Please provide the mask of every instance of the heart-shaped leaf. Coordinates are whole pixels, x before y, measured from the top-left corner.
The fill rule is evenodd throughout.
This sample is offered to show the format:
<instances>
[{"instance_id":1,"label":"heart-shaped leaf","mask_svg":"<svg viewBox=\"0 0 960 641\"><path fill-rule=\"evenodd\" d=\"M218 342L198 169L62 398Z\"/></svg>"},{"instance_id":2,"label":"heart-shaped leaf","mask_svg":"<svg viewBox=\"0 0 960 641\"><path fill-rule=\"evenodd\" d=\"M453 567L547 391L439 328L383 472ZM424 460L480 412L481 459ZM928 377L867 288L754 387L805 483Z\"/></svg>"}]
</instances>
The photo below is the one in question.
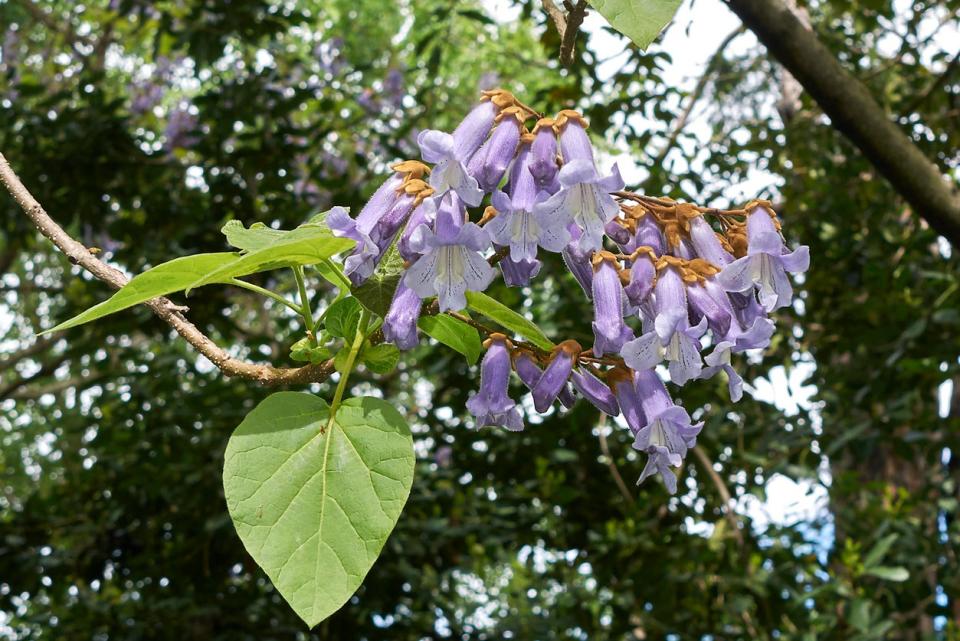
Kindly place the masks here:
<instances>
[{"instance_id":1,"label":"heart-shaped leaf","mask_svg":"<svg viewBox=\"0 0 960 641\"><path fill-rule=\"evenodd\" d=\"M642 49L646 48L660 33L673 17L680 5L682 0L589 0L590 4L610 23L613 28L627 36Z\"/></svg>"},{"instance_id":2,"label":"heart-shaped leaf","mask_svg":"<svg viewBox=\"0 0 960 641\"><path fill-rule=\"evenodd\" d=\"M225 451L224 488L229 512L243 544L297 614L312 627L340 608L353 594L375 562L408 497L413 479L414 457L411 432L400 413L385 401L369 397L347 399L331 421L328 403L312 394L280 391L263 400L235 430Z\"/></svg>"}]
</instances>

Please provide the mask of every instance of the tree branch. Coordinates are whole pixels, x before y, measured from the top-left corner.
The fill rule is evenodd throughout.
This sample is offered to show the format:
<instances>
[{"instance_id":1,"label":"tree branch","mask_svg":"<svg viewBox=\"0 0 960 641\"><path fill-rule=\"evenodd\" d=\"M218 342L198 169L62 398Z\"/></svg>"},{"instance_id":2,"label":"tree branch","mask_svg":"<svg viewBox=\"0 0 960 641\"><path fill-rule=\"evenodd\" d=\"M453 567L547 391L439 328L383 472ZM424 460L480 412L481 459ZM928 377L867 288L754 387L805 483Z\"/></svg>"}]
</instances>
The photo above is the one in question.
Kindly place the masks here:
<instances>
[{"instance_id":1,"label":"tree branch","mask_svg":"<svg viewBox=\"0 0 960 641\"><path fill-rule=\"evenodd\" d=\"M182 337L225 374L256 381L266 385L287 385L325 381L334 371L333 360L297 368L278 368L270 365L256 364L234 358L216 344L183 316L168 298L158 297L144 303L162 320L168 324ZM67 234L45 211L19 179L4 156L0 152L0 181L41 233L58 247L73 263L78 265L106 284L119 289L129 281L123 273L101 261L85 247Z\"/></svg>"},{"instance_id":2,"label":"tree branch","mask_svg":"<svg viewBox=\"0 0 960 641\"><path fill-rule=\"evenodd\" d=\"M960 246L960 199L955 186L947 182L940 171L890 118L869 92L866 86L844 67L812 31L808 31L783 0L727 0L728 5L756 35L772 54L792 73L830 118L834 126L849 139L893 186L922 218L955 245Z\"/></svg>"},{"instance_id":3,"label":"tree branch","mask_svg":"<svg viewBox=\"0 0 960 641\"><path fill-rule=\"evenodd\" d=\"M718 492L723 503L721 510L740 546L744 545L743 533L741 532L739 523L732 511L731 505L732 497L726 485L723 480L713 468L713 464L708 456L698 444L691 449L693 453L702 467L707 473Z\"/></svg>"},{"instance_id":4,"label":"tree branch","mask_svg":"<svg viewBox=\"0 0 960 641\"><path fill-rule=\"evenodd\" d=\"M561 38L561 44L559 56L560 62L563 66L570 66L573 60L576 38L586 13L588 6L587 0L577 0L576 5L570 0L564 0L564 4L567 10L566 14L551 0L542 0L542 5L552 20Z\"/></svg>"}]
</instances>

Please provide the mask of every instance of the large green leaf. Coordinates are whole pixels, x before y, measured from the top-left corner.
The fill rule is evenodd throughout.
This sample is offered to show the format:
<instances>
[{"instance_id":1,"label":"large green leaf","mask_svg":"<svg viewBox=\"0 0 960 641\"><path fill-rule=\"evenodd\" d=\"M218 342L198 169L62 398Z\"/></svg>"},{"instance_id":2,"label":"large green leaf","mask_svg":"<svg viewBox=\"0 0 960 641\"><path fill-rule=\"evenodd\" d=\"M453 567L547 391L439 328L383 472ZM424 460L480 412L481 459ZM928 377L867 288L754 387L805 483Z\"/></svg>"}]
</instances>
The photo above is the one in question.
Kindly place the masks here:
<instances>
[{"instance_id":1,"label":"large green leaf","mask_svg":"<svg viewBox=\"0 0 960 641\"><path fill-rule=\"evenodd\" d=\"M185 289L200 278L234 261L239 254L229 252L204 254L182 257L156 266L134 277L111 297L47 331L43 333L63 330L83 324L136 305L151 299ZM221 281L210 282L224 282L230 279L226 278Z\"/></svg>"},{"instance_id":2,"label":"large green leaf","mask_svg":"<svg viewBox=\"0 0 960 641\"><path fill-rule=\"evenodd\" d=\"M494 299L480 292L467 291L466 296L469 309L488 317L504 327L524 337L542 349L547 350L553 349L554 345L538 327L533 323Z\"/></svg>"},{"instance_id":3,"label":"large green leaf","mask_svg":"<svg viewBox=\"0 0 960 641\"><path fill-rule=\"evenodd\" d=\"M187 288L187 292L194 288L214 282L222 282L231 278L287 266L316 264L352 247L355 242L349 239L335 237L327 226L320 224L306 224L269 239L265 237L258 240L255 244L257 248L236 258L232 261L198 279Z\"/></svg>"},{"instance_id":4,"label":"large green leaf","mask_svg":"<svg viewBox=\"0 0 960 641\"><path fill-rule=\"evenodd\" d=\"M410 493L414 467L412 436L401 414L385 401L369 397L349 399L342 404L331 423L328 403L312 394L280 391L263 400L234 431L226 448L223 478L228 510L243 544L297 614L312 627L340 608L357 589L376 560Z\"/></svg>"},{"instance_id":5,"label":"large green leaf","mask_svg":"<svg viewBox=\"0 0 960 641\"><path fill-rule=\"evenodd\" d=\"M642 49L648 47L670 21L681 4L681 0L589 0L590 4L618 31L627 36Z\"/></svg>"},{"instance_id":6,"label":"large green leaf","mask_svg":"<svg viewBox=\"0 0 960 641\"><path fill-rule=\"evenodd\" d=\"M258 250L268 246L288 232L284 230L273 229L260 222L252 224L249 228L245 228L239 220L229 220L220 230L225 236L228 244L246 252Z\"/></svg>"},{"instance_id":7,"label":"large green leaf","mask_svg":"<svg viewBox=\"0 0 960 641\"><path fill-rule=\"evenodd\" d=\"M431 316L424 316L419 319L418 326L427 334L441 343L457 351L466 357L468 364L472 364L476 362L482 352L482 343L478 331L472 326L446 314L440 314Z\"/></svg>"}]
</instances>

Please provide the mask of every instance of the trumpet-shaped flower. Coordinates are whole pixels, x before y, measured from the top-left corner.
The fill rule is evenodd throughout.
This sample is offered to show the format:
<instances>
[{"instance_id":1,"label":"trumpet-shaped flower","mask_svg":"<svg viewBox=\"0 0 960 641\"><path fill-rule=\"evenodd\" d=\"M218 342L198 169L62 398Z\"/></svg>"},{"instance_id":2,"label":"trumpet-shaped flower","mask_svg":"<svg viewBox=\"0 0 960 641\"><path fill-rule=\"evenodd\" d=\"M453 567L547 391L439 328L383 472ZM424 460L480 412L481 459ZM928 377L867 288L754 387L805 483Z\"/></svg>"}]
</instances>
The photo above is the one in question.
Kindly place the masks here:
<instances>
[{"instance_id":1,"label":"trumpet-shaped flower","mask_svg":"<svg viewBox=\"0 0 960 641\"><path fill-rule=\"evenodd\" d=\"M598 251L592 259L593 269L592 287L594 308L594 319L592 325L595 338L593 349L594 354L599 357L609 353L619 353L626 342L634 338L633 332L624 321L624 299L623 286L620 279L617 261L613 254L605 251Z\"/></svg>"},{"instance_id":2,"label":"trumpet-shaped flower","mask_svg":"<svg viewBox=\"0 0 960 641\"><path fill-rule=\"evenodd\" d=\"M523 422L516 408L516 404L508 395L508 386L511 369L510 344L503 334L492 334L485 343L487 350L481 365L481 377L480 390L469 398L466 404L471 414L476 417L477 426L503 426L518 432L523 429Z\"/></svg>"},{"instance_id":3,"label":"trumpet-shaped flower","mask_svg":"<svg viewBox=\"0 0 960 641\"><path fill-rule=\"evenodd\" d=\"M441 311L463 309L466 305L465 291L482 291L488 287L496 273L483 256L483 252L490 247L489 235L474 223L465 222L465 209L455 193L448 193L438 205L434 229L421 224L411 241L411 249L421 255L405 273L404 282L423 299L436 294Z\"/></svg>"}]
</instances>

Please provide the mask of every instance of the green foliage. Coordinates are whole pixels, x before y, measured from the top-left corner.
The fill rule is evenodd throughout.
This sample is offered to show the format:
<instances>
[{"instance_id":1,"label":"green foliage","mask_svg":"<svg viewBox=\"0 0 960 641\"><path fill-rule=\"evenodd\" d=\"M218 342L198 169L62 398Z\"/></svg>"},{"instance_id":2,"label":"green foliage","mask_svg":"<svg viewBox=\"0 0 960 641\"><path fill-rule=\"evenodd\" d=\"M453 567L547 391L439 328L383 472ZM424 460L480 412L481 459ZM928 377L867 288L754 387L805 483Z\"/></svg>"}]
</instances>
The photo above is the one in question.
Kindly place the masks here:
<instances>
[{"instance_id":1,"label":"green foliage","mask_svg":"<svg viewBox=\"0 0 960 641\"><path fill-rule=\"evenodd\" d=\"M63 322L43 333L48 333L65 330L103 317L131 307L156 297L183 290L204 279L211 273L233 263L238 255L234 253L224 252L181 257L161 264L135 276L123 287L108 299ZM207 281L211 283L229 281L230 275Z\"/></svg>"},{"instance_id":2,"label":"green foliage","mask_svg":"<svg viewBox=\"0 0 960 641\"><path fill-rule=\"evenodd\" d=\"M590 0L590 4L618 31L630 38L639 48L645 49L652 43L671 20L681 4L681 0Z\"/></svg>"},{"instance_id":3,"label":"green foliage","mask_svg":"<svg viewBox=\"0 0 960 641\"><path fill-rule=\"evenodd\" d=\"M554 345L535 324L520 314L510 309L498 301L481 292L467 292L466 296L469 309L485 316L496 322L504 328L529 340L542 349L550 350Z\"/></svg>"},{"instance_id":4,"label":"green foliage","mask_svg":"<svg viewBox=\"0 0 960 641\"><path fill-rule=\"evenodd\" d=\"M356 333L361 314L361 306L355 297L346 297L335 302L329 307L324 316L324 321L326 332L333 336L350 340Z\"/></svg>"},{"instance_id":5,"label":"green foliage","mask_svg":"<svg viewBox=\"0 0 960 641\"><path fill-rule=\"evenodd\" d=\"M372 276L359 286L353 288L352 292L355 298L365 307L372 312L380 316L385 316L404 272L404 264L395 243L389 248Z\"/></svg>"},{"instance_id":6,"label":"green foliage","mask_svg":"<svg viewBox=\"0 0 960 641\"><path fill-rule=\"evenodd\" d=\"M446 314L439 314L431 316L423 316L418 321L418 327L432 338L465 356L468 364L474 364L479 358L482 351L482 343L478 332L475 328L460 320Z\"/></svg>"},{"instance_id":7,"label":"green foliage","mask_svg":"<svg viewBox=\"0 0 960 641\"><path fill-rule=\"evenodd\" d=\"M325 401L308 393L280 392L262 401L233 432L224 455L223 489L231 518L246 548L294 610L311 628L341 607L361 584L395 525L410 492L413 476L414 460L411 434L402 416L383 400L368 397L348 399L332 415Z\"/></svg>"}]
</instances>

